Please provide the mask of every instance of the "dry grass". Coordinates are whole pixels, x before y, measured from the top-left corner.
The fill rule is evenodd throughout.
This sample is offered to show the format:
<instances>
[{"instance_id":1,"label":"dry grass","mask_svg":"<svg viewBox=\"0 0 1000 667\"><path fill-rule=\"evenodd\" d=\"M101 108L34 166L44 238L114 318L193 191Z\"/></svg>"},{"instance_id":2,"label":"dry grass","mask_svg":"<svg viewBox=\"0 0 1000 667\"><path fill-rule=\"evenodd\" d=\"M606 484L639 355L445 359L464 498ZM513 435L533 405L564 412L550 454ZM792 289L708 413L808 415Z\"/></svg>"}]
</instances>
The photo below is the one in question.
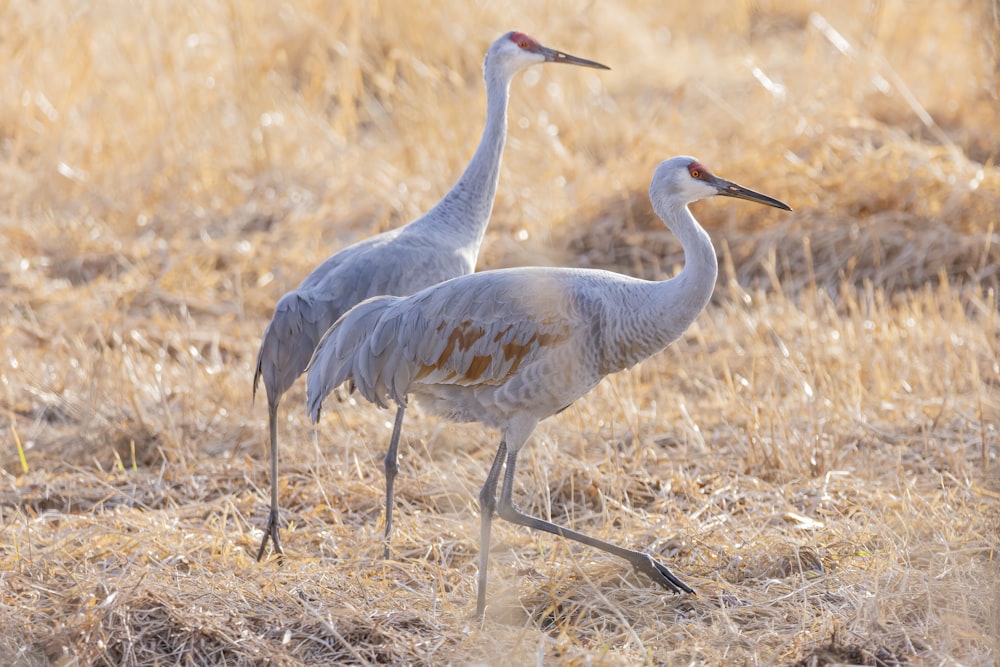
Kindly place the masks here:
<instances>
[{"instance_id":1,"label":"dry grass","mask_svg":"<svg viewBox=\"0 0 1000 667\"><path fill-rule=\"evenodd\" d=\"M1000 8L995 1L671 3L489 3L315 2L40 2L0 4L0 429L2 536L0 543L0 661L4 664L566 664L991 665L1000 651L1000 589L996 553L1000 522L1000 321L996 294L1000 277L1000 113ZM696 205L725 262L715 301L682 341L540 426L524 458L519 495L524 506L593 534L657 553L700 591L695 598L668 595L601 554L503 524L495 528L490 612L482 628L472 621L478 519L475 501L497 436L414 413L406 426L394 560L381 560L381 459L390 416L366 405L335 404L314 439L302 409L288 409L280 485L287 563L253 561L267 505L265 410L250 403L251 363L274 301L333 249L411 218L431 205L454 181L478 139L485 107L479 66L485 45L512 26L613 67L611 73L539 67L515 81L501 188L480 266L534 263L592 265L659 278L682 262L676 242L651 217L645 193L653 166L669 154L694 153L721 174L790 202L793 215L722 201ZM301 384L286 399L293 408L303 400Z\"/></svg>"}]
</instances>

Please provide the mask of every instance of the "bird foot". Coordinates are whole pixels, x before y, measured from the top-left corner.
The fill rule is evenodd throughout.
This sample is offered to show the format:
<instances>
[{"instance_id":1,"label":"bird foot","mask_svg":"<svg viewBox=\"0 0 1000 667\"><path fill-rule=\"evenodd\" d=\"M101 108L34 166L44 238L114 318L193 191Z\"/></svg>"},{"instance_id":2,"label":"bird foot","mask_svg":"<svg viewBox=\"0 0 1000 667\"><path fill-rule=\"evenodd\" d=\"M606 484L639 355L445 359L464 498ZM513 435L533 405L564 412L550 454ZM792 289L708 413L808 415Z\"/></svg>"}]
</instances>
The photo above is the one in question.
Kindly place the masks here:
<instances>
[{"instance_id":1,"label":"bird foot","mask_svg":"<svg viewBox=\"0 0 1000 667\"><path fill-rule=\"evenodd\" d=\"M273 542L274 552L278 555L280 564L284 555L284 553L279 541L279 519L277 511L271 511L268 518L268 522L260 545L256 557L257 562L261 561L269 540Z\"/></svg>"},{"instance_id":2,"label":"bird foot","mask_svg":"<svg viewBox=\"0 0 1000 667\"><path fill-rule=\"evenodd\" d=\"M635 569L645 574L653 580L665 588L679 594L683 592L694 594L694 590L669 571L668 568L654 559L648 554L641 552L637 552L638 557L633 563Z\"/></svg>"}]
</instances>

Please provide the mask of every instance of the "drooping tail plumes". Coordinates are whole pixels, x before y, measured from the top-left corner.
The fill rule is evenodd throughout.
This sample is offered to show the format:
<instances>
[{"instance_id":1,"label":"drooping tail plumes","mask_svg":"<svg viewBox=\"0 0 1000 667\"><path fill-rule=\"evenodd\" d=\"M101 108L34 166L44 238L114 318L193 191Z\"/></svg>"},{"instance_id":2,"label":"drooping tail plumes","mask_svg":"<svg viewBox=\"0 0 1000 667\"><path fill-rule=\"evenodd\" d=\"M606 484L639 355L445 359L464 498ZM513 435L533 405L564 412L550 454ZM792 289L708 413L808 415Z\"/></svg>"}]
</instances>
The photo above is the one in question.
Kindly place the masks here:
<instances>
[{"instance_id":1,"label":"drooping tail plumes","mask_svg":"<svg viewBox=\"0 0 1000 667\"><path fill-rule=\"evenodd\" d=\"M308 365L307 388L307 409L313 424L319 421L322 403L332 390L351 378L356 389L368 400L382 407L387 407L385 386L382 380L384 344L379 347L375 329L387 307L398 301L400 297L382 296L368 299L346 313L325 333Z\"/></svg>"}]
</instances>

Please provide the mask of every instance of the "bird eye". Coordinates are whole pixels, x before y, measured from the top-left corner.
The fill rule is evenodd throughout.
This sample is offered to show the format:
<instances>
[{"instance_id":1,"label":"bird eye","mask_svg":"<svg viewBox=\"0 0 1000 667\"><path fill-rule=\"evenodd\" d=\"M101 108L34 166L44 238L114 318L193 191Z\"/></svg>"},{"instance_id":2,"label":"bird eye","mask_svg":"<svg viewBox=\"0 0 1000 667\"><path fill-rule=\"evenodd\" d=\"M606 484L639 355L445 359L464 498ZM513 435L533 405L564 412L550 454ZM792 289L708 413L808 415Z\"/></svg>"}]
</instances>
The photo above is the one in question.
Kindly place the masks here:
<instances>
[{"instance_id":1,"label":"bird eye","mask_svg":"<svg viewBox=\"0 0 1000 667\"><path fill-rule=\"evenodd\" d=\"M528 45L527 41L523 40L522 39L519 43L519 47L523 49L527 49Z\"/></svg>"},{"instance_id":2,"label":"bird eye","mask_svg":"<svg viewBox=\"0 0 1000 667\"><path fill-rule=\"evenodd\" d=\"M690 172L691 177L696 179L700 177L700 171L697 169L691 169Z\"/></svg>"}]
</instances>

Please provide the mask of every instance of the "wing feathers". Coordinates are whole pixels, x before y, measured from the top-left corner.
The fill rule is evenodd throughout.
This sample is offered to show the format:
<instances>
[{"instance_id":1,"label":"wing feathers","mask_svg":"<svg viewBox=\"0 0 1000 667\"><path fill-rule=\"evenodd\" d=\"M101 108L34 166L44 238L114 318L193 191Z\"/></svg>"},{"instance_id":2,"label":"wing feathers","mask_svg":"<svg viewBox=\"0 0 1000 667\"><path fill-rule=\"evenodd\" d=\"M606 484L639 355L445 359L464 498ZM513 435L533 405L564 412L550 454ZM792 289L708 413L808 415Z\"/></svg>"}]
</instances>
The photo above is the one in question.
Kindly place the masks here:
<instances>
[{"instance_id":1,"label":"wing feathers","mask_svg":"<svg viewBox=\"0 0 1000 667\"><path fill-rule=\"evenodd\" d=\"M349 311L330 327L317 347L309 364L307 382L308 411L313 421L318 421L322 402L331 391L349 378L353 380L358 391L368 400L385 408L384 392L378 392L377 358L368 351L367 345L372 339L371 335L384 311L394 303L400 301L400 297L383 296L368 299Z\"/></svg>"},{"instance_id":2,"label":"wing feathers","mask_svg":"<svg viewBox=\"0 0 1000 667\"><path fill-rule=\"evenodd\" d=\"M387 398L405 406L407 393L416 385L496 386L502 384L543 349L558 345L571 338L572 320L566 316L564 285L527 285L515 273L490 272L493 274L475 274L443 283L408 298L378 297L362 302L333 325L317 349L310 366L308 382L309 412L317 420L321 402L332 389L350 378L364 398L385 408Z\"/></svg>"}]
</instances>

